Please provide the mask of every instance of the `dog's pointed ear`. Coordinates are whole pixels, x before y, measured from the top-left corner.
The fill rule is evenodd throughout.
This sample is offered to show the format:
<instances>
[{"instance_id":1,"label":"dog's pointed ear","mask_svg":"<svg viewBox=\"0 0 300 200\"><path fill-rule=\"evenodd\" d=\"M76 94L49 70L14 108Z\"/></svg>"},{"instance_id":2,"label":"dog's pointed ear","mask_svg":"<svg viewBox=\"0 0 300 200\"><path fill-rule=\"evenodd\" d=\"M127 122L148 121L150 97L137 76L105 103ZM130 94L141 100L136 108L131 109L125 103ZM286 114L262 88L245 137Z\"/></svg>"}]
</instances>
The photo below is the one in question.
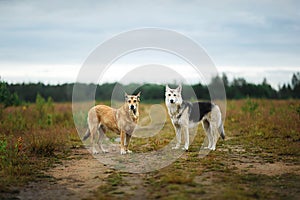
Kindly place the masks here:
<instances>
[{"instance_id":1,"label":"dog's pointed ear","mask_svg":"<svg viewBox=\"0 0 300 200\"><path fill-rule=\"evenodd\" d=\"M166 85L166 91L169 91L170 89L168 85Z\"/></svg>"},{"instance_id":2,"label":"dog's pointed ear","mask_svg":"<svg viewBox=\"0 0 300 200\"><path fill-rule=\"evenodd\" d=\"M128 95L125 91L125 95L124 96L126 101L128 99Z\"/></svg>"},{"instance_id":3,"label":"dog's pointed ear","mask_svg":"<svg viewBox=\"0 0 300 200\"><path fill-rule=\"evenodd\" d=\"M140 101L140 97L141 91L136 95L138 100L139 101Z\"/></svg>"},{"instance_id":4,"label":"dog's pointed ear","mask_svg":"<svg viewBox=\"0 0 300 200\"><path fill-rule=\"evenodd\" d=\"M180 94L182 90L182 85L180 84L177 88L177 90Z\"/></svg>"}]
</instances>

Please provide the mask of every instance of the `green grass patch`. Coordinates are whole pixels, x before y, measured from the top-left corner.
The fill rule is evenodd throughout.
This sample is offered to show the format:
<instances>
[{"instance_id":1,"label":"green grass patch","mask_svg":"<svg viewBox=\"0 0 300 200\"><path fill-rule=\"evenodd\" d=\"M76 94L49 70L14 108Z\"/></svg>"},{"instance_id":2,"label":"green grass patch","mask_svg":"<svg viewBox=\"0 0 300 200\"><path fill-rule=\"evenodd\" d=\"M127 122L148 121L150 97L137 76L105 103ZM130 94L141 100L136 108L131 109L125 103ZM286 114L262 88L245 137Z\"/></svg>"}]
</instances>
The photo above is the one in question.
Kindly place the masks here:
<instances>
[{"instance_id":1,"label":"green grass patch","mask_svg":"<svg viewBox=\"0 0 300 200\"><path fill-rule=\"evenodd\" d=\"M227 114L225 123L226 141L218 140L217 150L210 152L205 158L199 158L199 150L205 136L201 126L199 126L198 132L188 152L186 152L172 164L162 169L148 173L142 176L130 174L130 176L142 180L136 185L129 185L126 181L129 174L111 170L109 176L102 181L94 196L100 199L110 199L131 198L130 194L124 189L139 190L142 184L145 194L145 198L157 199L295 199L299 198L300 178L296 173L282 173L272 176L261 173L252 173L258 163L273 163L280 162L290 166L299 166L300 150L299 152L300 130L299 101L295 100L276 101L270 100L247 99L227 101ZM65 158L70 152L70 148L79 148L82 144L74 125L70 103L56 104L49 100L38 99L36 104L30 104L17 107L0 108L0 187L3 192L10 191L10 186L26 183L30 180L42 179L42 171ZM130 146L134 153L147 152L164 148L175 136L173 127L168 117L165 127L155 136L148 138L132 138ZM86 113L78 113L75 120L77 124L86 125ZM141 103L141 115L145 115L151 105ZM108 133L108 137L114 139L119 135ZM149 122L145 120L144 125Z\"/></svg>"}]
</instances>

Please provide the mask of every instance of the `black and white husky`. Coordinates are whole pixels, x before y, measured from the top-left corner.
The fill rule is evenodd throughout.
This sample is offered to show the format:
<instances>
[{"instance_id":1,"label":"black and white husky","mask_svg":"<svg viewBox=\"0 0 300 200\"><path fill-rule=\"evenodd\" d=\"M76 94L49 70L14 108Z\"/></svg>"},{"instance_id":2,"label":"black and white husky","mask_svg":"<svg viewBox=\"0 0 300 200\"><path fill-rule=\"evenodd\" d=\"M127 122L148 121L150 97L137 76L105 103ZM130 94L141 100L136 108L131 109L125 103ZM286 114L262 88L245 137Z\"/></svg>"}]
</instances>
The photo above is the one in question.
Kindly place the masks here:
<instances>
[{"instance_id":1,"label":"black and white husky","mask_svg":"<svg viewBox=\"0 0 300 200\"><path fill-rule=\"evenodd\" d=\"M179 149L181 142L181 132L184 131L185 135L185 143L183 149L188 151L189 145L189 128L195 127L201 122L204 129L207 135L208 139L208 145L205 149L215 150L217 141L219 134L225 140L225 134L222 121L221 113L219 107L215 104L211 102L198 102L192 103L187 101L183 101L181 94L182 89L181 85L175 89L171 89L168 85L166 85L165 96L165 103L173 125L175 129L177 142L176 146L172 149Z\"/></svg>"}]
</instances>

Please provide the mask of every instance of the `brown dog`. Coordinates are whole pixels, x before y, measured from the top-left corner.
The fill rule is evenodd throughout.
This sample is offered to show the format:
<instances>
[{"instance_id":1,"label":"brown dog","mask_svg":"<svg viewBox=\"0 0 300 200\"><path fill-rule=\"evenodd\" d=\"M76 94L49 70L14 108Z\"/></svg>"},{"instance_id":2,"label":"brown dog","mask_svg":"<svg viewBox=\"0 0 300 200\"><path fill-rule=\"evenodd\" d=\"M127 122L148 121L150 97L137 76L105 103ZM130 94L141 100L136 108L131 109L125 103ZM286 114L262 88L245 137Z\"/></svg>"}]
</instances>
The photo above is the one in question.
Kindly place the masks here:
<instances>
[{"instance_id":1,"label":"brown dog","mask_svg":"<svg viewBox=\"0 0 300 200\"><path fill-rule=\"evenodd\" d=\"M127 95L125 92L125 102L123 106L118 109L115 109L105 105L99 105L95 106L89 110L88 115L88 129L82 140L86 140L91 134L91 138L92 148L93 154L99 154L95 147L95 137L98 130L99 134L99 138L97 142L100 148L104 153L109 152L102 147L102 143L103 137L107 129L108 129L116 133L120 134L121 142L121 154L132 153L128 148L131 137L132 132L133 132L138 121L139 115L139 110L138 108L140 100L140 92L136 95Z\"/></svg>"}]
</instances>

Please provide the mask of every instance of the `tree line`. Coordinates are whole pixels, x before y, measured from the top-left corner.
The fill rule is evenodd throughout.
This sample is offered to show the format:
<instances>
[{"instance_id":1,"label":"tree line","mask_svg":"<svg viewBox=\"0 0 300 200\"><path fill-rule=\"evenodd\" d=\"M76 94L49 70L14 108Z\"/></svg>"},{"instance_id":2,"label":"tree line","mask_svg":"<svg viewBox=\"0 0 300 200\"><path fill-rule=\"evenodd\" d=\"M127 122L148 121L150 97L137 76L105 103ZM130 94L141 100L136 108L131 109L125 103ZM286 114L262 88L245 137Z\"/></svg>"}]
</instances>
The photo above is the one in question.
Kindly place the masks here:
<instances>
[{"instance_id":1,"label":"tree line","mask_svg":"<svg viewBox=\"0 0 300 200\"><path fill-rule=\"evenodd\" d=\"M210 85L223 83L225 88L227 99L257 98L280 99L300 98L300 72L298 72L293 74L291 81L281 86L276 91L265 79L259 84L248 83L244 78L236 78L229 82L226 74L214 77L209 84ZM67 102L72 101L72 95L74 83L70 83L55 85L48 85L41 83L24 83L10 84L0 80L0 104L4 104L5 106L18 105L23 102L35 102L37 95L40 95L46 99L50 97L56 102ZM118 83L106 83L101 85L91 84L81 84L77 83L77 87L79 87L83 97L91 96L91 90L95 95L96 100L103 101L110 100L113 91L117 84L125 91L131 91L132 88L142 92L142 98L145 100L151 101L155 100L160 101L164 99L164 93L165 85L159 84L134 84L122 85ZM198 99L210 99L209 91L207 86L200 83L191 86L183 85L183 96L188 95L188 89L193 89ZM171 84L170 86L176 87Z\"/></svg>"}]
</instances>

